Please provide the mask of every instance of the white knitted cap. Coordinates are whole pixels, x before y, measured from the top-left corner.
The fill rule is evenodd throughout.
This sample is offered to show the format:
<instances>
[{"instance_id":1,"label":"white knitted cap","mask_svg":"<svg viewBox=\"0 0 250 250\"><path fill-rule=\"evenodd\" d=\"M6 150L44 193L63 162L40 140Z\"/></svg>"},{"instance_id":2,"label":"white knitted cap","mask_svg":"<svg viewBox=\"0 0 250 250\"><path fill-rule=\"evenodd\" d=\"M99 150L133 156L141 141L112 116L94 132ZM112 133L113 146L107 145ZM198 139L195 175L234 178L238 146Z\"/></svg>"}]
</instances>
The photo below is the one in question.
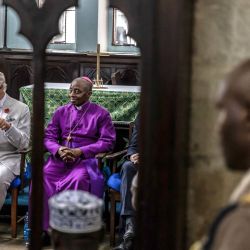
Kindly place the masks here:
<instances>
[{"instance_id":1,"label":"white knitted cap","mask_svg":"<svg viewBox=\"0 0 250 250\"><path fill-rule=\"evenodd\" d=\"M88 233L97 231L101 229L102 225L102 211L103 201L90 193L78 190L68 190L60 193L51 197L49 200L50 216L49 223L52 228L59 231L67 233Z\"/></svg>"}]
</instances>

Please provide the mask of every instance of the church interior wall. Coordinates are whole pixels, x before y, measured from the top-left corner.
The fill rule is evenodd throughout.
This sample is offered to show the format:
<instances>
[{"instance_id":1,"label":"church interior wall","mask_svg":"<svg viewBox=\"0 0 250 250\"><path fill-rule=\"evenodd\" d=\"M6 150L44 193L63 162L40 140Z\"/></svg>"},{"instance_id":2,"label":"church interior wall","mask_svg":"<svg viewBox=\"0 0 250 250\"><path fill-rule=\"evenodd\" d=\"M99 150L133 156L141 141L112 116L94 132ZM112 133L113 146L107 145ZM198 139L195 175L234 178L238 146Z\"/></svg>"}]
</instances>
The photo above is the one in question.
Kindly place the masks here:
<instances>
[{"instance_id":1,"label":"church interior wall","mask_svg":"<svg viewBox=\"0 0 250 250\"><path fill-rule=\"evenodd\" d=\"M207 230L210 222L218 210L228 199L231 192L241 177L243 173L233 172L226 169L219 144L216 128L217 113L214 105L219 83L228 71L233 68L236 64L250 56L250 18L249 14L250 4L249 0L195 0L194 17L192 72L191 91L190 142L189 146L190 158L189 174L187 230L188 244L203 236ZM95 50L97 39L97 0L81 0L77 18L78 40L87 35L88 39L80 46L76 46L78 52ZM49 55L50 65L60 66L67 73L65 81L69 81L74 77L93 69L95 64L94 59L86 56L81 58L80 54L66 57L63 53L59 55ZM0 52L0 70L5 71L9 82L14 89L23 85L13 83L11 77L18 66L30 66L31 56L29 52L20 53L10 52ZM22 36L17 34L19 27L19 20L14 11L10 10L8 22L9 27L8 36L8 48L31 49L30 45ZM104 66L108 69L109 77L116 69L130 67L138 70L139 57L118 57L120 58L110 57ZM94 29L88 29L91 18ZM109 11L109 27L111 24L111 11ZM86 4L88 11L82 8ZM108 37L112 35L109 30ZM117 59L121 62L118 66ZM111 63L113 68L108 68ZM124 48L128 52L132 52L128 49ZM112 46L108 47L111 51Z\"/></svg>"},{"instance_id":2,"label":"church interior wall","mask_svg":"<svg viewBox=\"0 0 250 250\"><path fill-rule=\"evenodd\" d=\"M76 16L76 31L77 29L76 35L76 39L77 43L76 48L77 51L96 51L97 35L98 11L98 0L81 0L79 3L79 8L77 9Z\"/></svg>"}]
</instances>

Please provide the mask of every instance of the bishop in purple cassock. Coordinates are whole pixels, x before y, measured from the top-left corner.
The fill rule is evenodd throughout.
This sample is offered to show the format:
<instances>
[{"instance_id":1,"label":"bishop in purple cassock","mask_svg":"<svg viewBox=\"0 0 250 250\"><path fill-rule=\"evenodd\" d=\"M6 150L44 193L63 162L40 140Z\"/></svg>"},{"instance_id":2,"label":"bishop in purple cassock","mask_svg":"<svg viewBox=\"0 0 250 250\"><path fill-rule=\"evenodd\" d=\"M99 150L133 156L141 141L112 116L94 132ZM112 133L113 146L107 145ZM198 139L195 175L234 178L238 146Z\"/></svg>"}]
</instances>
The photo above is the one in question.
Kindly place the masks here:
<instances>
[{"instance_id":1,"label":"bishop in purple cassock","mask_svg":"<svg viewBox=\"0 0 250 250\"><path fill-rule=\"evenodd\" d=\"M109 112L102 107L89 101L92 91L92 81L86 77L81 78L77 78L71 83L69 93L70 103L60 107L56 110L45 132L45 137L44 141L46 149L51 153L44 167L44 206L43 229L47 231L49 223L48 199L55 194L65 190L82 190L87 191L99 197L103 197L104 180L103 176L99 169L95 155L102 152L107 152L112 150L114 146L116 136L115 131Z\"/></svg>"}]
</instances>

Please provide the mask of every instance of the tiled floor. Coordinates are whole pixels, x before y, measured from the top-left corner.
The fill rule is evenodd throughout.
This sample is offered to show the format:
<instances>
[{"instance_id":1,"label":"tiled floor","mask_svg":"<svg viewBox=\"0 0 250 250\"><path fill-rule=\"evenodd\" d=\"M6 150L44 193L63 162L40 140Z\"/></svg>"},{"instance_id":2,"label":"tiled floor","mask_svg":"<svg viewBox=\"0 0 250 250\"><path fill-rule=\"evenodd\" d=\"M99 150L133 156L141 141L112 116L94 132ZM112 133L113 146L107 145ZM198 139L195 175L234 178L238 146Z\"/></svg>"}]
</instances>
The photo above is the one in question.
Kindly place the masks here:
<instances>
[{"instance_id":1,"label":"tiled floor","mask_svg":"<svg viewBox=\"0 0 250 250\"><path fill-rule=\"evenodd\" d=\"M23 224L22 222L18 223L18 235L16 239L11 238L10 229L10 223L8 219L0 217L0 250L27 250L23 237ZM47 248L48 250L52 250L52 248Z\"/></svg>"},{"instance_id":2,"label":"tiled floor","mask_svg":"<svg viewBox=\"0 0 250 250\"><path fill-rule=\"evenodd\" d=\"M16 239L12 239L10 233L10 225L8 220L2 220L0 217L0 250L27 250L23 237L23 223L20 223L18 226L18 236ZM105 240L105 241L100 248L100 250L108 250L112 249L109 246L109 235L106 235ZM42 249L48 250L52 250L51 246L46 248L44 248Z\"/></svg>"},{"instance_id":3,"label":"tiled floor","mask_svg":"<svg viewBox=\"0 0 250 250\"><path fill-rule=\"evenodd\" d=\"M23 230L23 224L18 225L18 236L16 239L12 239L10 233L10 225L8 220L0 218L0 249L3 250L22 250L26 249L24 240L23 239L22 228Z\"/></svg>"}]
</instances>

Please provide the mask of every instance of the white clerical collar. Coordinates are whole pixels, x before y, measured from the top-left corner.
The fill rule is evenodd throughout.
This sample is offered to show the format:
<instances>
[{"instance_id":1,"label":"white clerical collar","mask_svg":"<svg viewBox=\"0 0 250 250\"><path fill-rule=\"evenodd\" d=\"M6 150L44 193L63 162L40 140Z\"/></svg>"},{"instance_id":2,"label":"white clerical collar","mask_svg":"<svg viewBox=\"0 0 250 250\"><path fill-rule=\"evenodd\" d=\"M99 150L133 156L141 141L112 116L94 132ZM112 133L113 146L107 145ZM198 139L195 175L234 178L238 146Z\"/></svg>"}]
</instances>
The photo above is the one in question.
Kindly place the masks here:
<instances>
[{"instance_id":1,"label":"white clerical collar","mask_svg":"<svg viewBox=\"0 0 250 250\"><path fill-rule=\"evenodd\" d=\"M86 107L87 102L88 103L90 102L88 101L86 102L80 106L76 106L75 104L75 106L77 110L82 110L85 105Z\"/></svg>"},{"instance_id":2,"label":"white clerical collar","mask_svg":"<svg viewBox=\"0 0 250 250\"><path fill-rule=\"evenodd\" d=\"M83 105L79 106L75 106L77 110L82 110L82 107Z\"/></svg>"},{"instance_id":3,"label":"white clerical collar","mask_svg":"<svg viewBox=\"0 0 250 250\"><path fill-rule=\"evenodd\" d=\"M2 108L4 103L6 99L6 92L3 97L0 101L0 108Z\"/></svg>"}]
</instances>

